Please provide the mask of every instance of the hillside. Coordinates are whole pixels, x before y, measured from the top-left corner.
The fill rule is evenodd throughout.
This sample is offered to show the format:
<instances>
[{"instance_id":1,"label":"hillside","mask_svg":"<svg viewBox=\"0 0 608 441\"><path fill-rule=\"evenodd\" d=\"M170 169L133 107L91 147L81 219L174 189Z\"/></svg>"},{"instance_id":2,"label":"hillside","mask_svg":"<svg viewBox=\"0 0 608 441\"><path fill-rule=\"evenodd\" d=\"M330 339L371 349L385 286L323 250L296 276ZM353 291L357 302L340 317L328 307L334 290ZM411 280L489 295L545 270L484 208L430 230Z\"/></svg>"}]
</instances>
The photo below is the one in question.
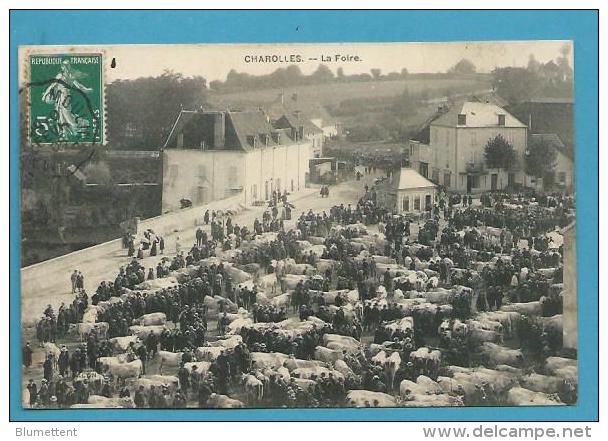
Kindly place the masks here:
<instances>
[{"instance_id":1,"label":"hillside","mask_svg":"<svg viewBox=\"0 0 608 441\"><path fill-rule=\"evenodd\" d=\"M280 93L284 94L286 102L292 99L292 95L297 94L297 101L303 104L313 104L329 107L338 106L343 100L356 99L362 99L399 96L407 89L410 95L424 95L428 98L452 94L482 90L490 87L491 77L482 75L475 75L462 78L417 78L389 81L345 82L334 82L315 85L306 85L284 88L274 88L227 93L209 92L208 100L212 105L224 108L243 108L263 106L276 100Z\"/></svg>"}]
</instances>

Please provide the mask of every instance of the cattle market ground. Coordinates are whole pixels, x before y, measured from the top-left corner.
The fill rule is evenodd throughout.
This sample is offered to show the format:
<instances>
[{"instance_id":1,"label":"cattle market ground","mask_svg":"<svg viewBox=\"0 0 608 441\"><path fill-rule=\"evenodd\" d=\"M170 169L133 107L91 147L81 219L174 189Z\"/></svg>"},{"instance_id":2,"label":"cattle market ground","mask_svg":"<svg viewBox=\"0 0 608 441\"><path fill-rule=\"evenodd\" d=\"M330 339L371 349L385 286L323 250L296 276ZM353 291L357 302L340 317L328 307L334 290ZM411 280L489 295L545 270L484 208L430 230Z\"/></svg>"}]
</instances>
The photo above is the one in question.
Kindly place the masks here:
<instances>
[{"instance_id":1,"label":"cattle market ground","mask_svg":"<svg viewBox=\"0 0 608 441\"><path fill-rule=\"evenodd\" d=\"M62 301L69 305L74 299L71 289L70 275L75 268L66 266L61 273L49 275L47 287L44 291L21 291L22 312L22 322L26 324L22 329L22 346L26 341L30 341L34 350L32 366L28 370L24 370L23 387L31 377L38 383L43 376L42 365L44 358L44 350L38 347L35 337L35 321L40 318L46 305L51 304L56 311ZM322 199L319 194L319 189L314 187L293 195L290 199L296 207L292 213L292 219L285 222L285 229L293 228L302 212L329 210L332 206L342 204L355 204L364 192L364 184L371 185L380 174L365 175L361 181L351 180L330 187L330 196ZM91 295L103 280L114 280L120 266L128 264L132 258L128 257L126 248L98 259L83 260L78 269L85 275L85 288ZM178 235L183 249L188 249L195 241L196 226L192 228L165 236L165 254L153 257L147 256L139 262L147 268L155 267L162 258L175 256L175 242ZM256 218L260 218L266 207L249 207L233 217L233 223L246 226L251 229ZM72 340L58 340L57 345L66 344L70 350L79 343ZM216 334L216 322L210 320L208 324L211 338ZM150 372L156 372L157 366L153 361L150 366ZM417 226L413 224L412 233L417 235ZM201 207L201 219L204 213L204 207ZM209 232L209 227L202 227Z\"/></svg>"}]
</instances>

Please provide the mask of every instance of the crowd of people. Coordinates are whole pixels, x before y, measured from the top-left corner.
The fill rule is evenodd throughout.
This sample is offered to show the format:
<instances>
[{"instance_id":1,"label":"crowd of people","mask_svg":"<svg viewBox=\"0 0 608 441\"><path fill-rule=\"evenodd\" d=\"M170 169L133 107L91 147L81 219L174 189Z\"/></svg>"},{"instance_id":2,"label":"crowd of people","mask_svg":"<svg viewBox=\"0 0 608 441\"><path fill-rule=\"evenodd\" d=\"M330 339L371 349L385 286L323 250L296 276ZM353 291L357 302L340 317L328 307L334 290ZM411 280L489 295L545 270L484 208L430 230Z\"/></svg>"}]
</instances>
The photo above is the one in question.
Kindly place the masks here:
<instances>
[{"instance_id":1,"label":"crowd of people","mask_svg":"<svg viewBox=\"0 0 608 441\"><path fill-rule=\"evenodd\" d=\"M247 406L308 407L348 405L348 391L363 390L398 396L402 380L414 382L421 374L435 381L450 366L474 367L480 343L456 327L482 312L499 312L504 304L540 302L542 316L551 317L562 312L560 292L551 287L562 282L562 245L554 247L546 234L572 220L573 201L560 195L536 197L503 193L483 194L478 206L466 195L458 203L446 194L441 194L432 210L422 220L397 215L375 203L372 190L366 186L365 195L355 204L339 204L324 212L303 211L292 230L284 227L293 207L282 195L275 194L268 210L248 228L233 222L233 216L206 211L191 248L184 253L178 240L175 256L163 255L155 269L142 266L143 251L149 250L150 257L165 253L164 238L147 229L136 253L134 237L124 239L131 262L120 268L114 280L101 282L90 298L84 287L84 277L76 270L72 276L73 304L60 306L57 314L49 304L38 324L36 338L46 351L40 386L32 379L28 382L29 404L34 407L65 407L88 404L92 394L137 407L216 407L220 396ZM256 360L255 354L283 354L286 360L319 361L319 348L328 336L339 336L358 342L357 350L344 349L337 352L341 369L317 369L310 376L298 377ZM534 363L560 352L561 336L540 326L534 317L525 317L515 338ZM111 372L101 360L117 356L126 364L140 359L142 379L155 367L160 375L169 368L160 353L181 354L173 373L180 381L146 386ZM473 394L459 387L454 393L467 405L497 405L502 398L488 383L480 383ZM162 330L141 335L132 329L135 320L157 312L167 319ZM397 354L401 362L393 369L375 359L378 349L387 354ZM68 344L70 329L89 324L80 344ZM258 380L264 385L262 395L250 397L244 384ZM28 342L23 349L23 365L31 369L33 346ZM221 350L211 358L199 357L199 348L217 347ZM422 348L434 348L442 358L414 355ZM258 281L268 275L276 276L277 286L262 286ZM445 301L423 301L427 292L445 295ZM118 347L116 338L134 336L123 349ZM212 346L237 337L235 345ZM413 400L409 389L400 395L404 401ZM247 319L251 320L236 330L233 323ZM58 355L47 348L59 347ZM207 369L196 363L208 361ZM207 327L214 320L215 330Z\"/></svg>"}]
</instances>

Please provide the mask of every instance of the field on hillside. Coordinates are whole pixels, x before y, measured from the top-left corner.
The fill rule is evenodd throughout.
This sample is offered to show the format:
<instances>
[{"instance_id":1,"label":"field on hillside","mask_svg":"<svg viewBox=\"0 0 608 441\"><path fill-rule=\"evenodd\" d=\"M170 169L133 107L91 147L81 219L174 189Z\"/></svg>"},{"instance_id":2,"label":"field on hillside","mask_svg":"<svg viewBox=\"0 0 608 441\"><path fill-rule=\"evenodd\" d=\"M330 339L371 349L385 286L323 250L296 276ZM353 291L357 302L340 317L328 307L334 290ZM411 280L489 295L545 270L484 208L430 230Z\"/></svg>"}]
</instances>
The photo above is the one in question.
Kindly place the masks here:
<instances>
[{"instance_id":1,"label":"field on hillside","mask_svg":"<svg viewBox=\"0 0 608 441\"><path fill-rule=\"evenodd\" d=\"M280 93L284 93L286 104L296 93L298 102L326 106L334 106L345 100L385 97L395 97L401 95L407 87L409 95L427 94L429 98L445 95L447 93L453 94L486 90L490 87L490 78L477 76L472 78L446 79L438 79L434 78L424 79L416 78L391 81L341 82L312 85L307 85L292 87L266 89L225 93L209 92L208 98L211 103L218 106L234 108L241 107L255 107L273 102Z\"/></svg>"}]
</instances>

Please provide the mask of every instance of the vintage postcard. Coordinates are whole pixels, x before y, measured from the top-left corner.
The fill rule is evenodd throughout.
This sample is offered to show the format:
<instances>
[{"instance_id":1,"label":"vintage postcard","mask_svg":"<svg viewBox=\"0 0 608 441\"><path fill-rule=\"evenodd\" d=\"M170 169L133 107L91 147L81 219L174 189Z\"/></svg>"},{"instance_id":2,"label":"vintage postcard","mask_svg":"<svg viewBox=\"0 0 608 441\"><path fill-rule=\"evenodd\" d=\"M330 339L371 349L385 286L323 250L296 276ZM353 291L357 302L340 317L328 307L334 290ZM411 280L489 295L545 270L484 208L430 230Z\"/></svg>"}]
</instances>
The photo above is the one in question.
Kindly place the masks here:
<instances>
[{"instance_id":1,"label":"vintage postcard","mask_svg":"<svg viewBox=\"0 0 608 441\"><path fill-rule=\"evenodd\" d=\"M578 395L574 101L573 86L575 71L572 41L523 41L343 44L38 46L19 47L22 407L30 413L42 409L118 408L146 409L541 406L576 405Z\"/></svg>"}]
</instances>

